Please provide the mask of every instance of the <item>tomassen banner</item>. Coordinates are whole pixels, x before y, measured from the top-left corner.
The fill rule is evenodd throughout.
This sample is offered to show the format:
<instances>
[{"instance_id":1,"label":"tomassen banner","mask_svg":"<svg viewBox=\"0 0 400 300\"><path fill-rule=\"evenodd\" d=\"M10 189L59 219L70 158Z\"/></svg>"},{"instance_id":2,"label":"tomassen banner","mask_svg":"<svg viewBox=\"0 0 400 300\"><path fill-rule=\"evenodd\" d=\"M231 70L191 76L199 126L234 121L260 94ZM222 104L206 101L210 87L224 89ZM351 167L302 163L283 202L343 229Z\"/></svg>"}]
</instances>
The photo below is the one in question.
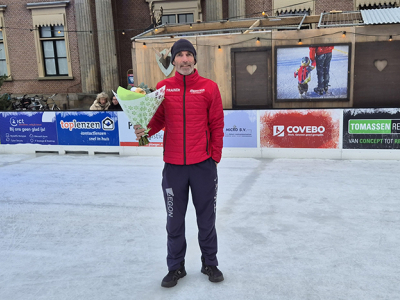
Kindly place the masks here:
<instances>
[{"instance_id":1,"label":"tomassen banner","mask_svg":"<svg viewBox=\"0 0 400 300\"><path fill-rule=\"evenodd\" d=\"M393 108L391 109L348 109L343 111L343 149L400 149L400 109Z\"/></svg>"}]
</instances>

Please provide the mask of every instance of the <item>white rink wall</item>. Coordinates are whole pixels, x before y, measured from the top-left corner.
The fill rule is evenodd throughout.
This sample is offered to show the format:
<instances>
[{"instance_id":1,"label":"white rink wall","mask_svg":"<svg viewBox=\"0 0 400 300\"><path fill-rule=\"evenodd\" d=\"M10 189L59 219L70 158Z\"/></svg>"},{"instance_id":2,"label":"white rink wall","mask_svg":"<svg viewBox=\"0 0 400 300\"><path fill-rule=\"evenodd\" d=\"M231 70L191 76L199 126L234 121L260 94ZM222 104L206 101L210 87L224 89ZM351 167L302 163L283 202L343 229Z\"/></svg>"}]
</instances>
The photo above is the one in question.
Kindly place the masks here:
<instances>
[{"instance_id":1,"label":"white rink wall","mask_svg":"<svg viewBox=\"0 0 400 300\"><path fill-rule=\"evenodd\" d=\"M309 159L343 159L400 160L400 109L318 109L308 110L304 109L288 110L224 110L225 117L223 157L236 158L278 158ZM32 154L51 153L60 155L77 154L97 155L104 154L127 156L162 156L163 131L150 139L152 147L138 147L132 124L123 112L39 112L0 112L0 133L1 139L0 154ZM99 124L105 120L111 121L112 129L104 127L94 129L88 128L70 128L76 120L82 123ZM40 144L44 139L53 140L51 144ZM92 144L91 140L98 140Z\"/></svg>"},{"instance_id":2,"label":"white rink wall","mask_svg":"<svg viewBox=\"0 0 400 300\"><path fill-rule=\"evenodd\" d=\"M366 160L400 160L400 150L369 150L347 149L306 149L302 148L284 149L248 148L224 148L222 157L231 158L280 158L303 159L332 159L355 160L359 159ZM21 145L0 145L0 154L40 154L42 153L64 155L74 154L101 155L105 154L127 156L162 156L162 147L143 147L111 146L53 146L29 144L23 144Z\"/></svg>"}]
</instances>

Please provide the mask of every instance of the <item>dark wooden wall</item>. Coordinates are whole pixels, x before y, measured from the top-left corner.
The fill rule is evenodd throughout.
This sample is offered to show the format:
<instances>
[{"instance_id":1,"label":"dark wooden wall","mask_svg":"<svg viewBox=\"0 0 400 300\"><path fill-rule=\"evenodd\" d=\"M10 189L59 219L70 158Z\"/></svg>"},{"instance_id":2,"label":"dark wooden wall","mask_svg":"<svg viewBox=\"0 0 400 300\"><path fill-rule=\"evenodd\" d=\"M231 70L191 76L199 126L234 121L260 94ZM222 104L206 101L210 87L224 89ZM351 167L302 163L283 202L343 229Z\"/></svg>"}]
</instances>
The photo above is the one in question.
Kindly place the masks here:
<instances>
[{"instance_id":1,"label":"dark wooden wall","mask_svg":"<svg viewBox=\"0 0 400 300\"><path fill-rule=\"evenodd\" d=\"M268 108L272 107L271 92L271 48L231 48L232 91L233 107L235 109L248 108Z\"/></svg>"},{"instance_id":2,"label":"dark wooden wall","mask_svg":"<svg viewBox=\"0 0 400 300\"><path fill-rule=\"evenodd\" d=\"M356 43L355 48L354 79L354 88L353 107L400 107L400 41L381 41L379 42L370 42Z\"/></svg>"}]
</instances>

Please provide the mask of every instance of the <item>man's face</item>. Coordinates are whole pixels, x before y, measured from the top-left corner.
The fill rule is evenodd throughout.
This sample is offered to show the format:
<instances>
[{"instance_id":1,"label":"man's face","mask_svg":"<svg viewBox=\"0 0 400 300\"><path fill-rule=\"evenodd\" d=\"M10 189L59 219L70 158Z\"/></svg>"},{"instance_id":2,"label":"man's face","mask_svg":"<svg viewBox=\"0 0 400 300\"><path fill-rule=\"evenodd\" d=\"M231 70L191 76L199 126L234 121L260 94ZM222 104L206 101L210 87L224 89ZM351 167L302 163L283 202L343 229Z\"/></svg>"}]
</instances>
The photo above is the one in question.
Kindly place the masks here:
<instances>
[{"instance_id":1,"label":"man's face","mask_svg":"<svg viewBox=\"0 0 400 300\"><path fill-rule=\"evenodd\" d=\"M182 51L178 53L177 53L174 59L173 64L175 67L177 72L181 74L182 75L189 75L193 73L194 71L194 66L195 62L194 57L192 53L188 51Z\"/></svg>"}]
</instances>

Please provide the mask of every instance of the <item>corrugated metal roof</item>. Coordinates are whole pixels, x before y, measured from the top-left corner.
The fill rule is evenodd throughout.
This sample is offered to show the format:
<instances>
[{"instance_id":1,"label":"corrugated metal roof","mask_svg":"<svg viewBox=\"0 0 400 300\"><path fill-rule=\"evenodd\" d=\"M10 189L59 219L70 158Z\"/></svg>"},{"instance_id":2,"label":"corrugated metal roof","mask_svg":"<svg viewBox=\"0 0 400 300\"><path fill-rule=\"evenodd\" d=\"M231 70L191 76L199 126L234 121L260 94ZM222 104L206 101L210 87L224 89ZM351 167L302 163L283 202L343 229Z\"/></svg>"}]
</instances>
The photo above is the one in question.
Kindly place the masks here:
<instances>
[{"instance_id":1,"label":"corrugated metal roof","mask_svg":"<svg viewBox=\"0 0 400 300\"><path fill-rule=\"evenodd\" d=\"M377 9L365 10L361 10L361 12L363 19L365 25L382 24L389 24L400 23L400 8L387 8L385 9Z\"/></svg>"}]
</instances>

